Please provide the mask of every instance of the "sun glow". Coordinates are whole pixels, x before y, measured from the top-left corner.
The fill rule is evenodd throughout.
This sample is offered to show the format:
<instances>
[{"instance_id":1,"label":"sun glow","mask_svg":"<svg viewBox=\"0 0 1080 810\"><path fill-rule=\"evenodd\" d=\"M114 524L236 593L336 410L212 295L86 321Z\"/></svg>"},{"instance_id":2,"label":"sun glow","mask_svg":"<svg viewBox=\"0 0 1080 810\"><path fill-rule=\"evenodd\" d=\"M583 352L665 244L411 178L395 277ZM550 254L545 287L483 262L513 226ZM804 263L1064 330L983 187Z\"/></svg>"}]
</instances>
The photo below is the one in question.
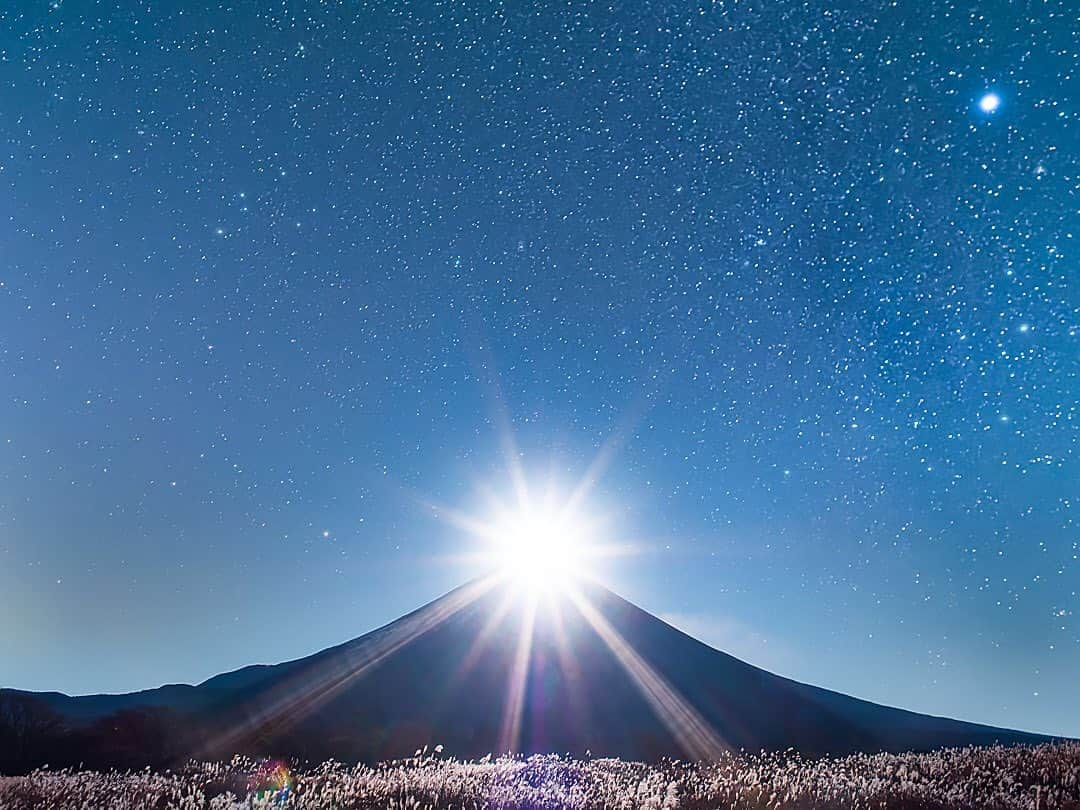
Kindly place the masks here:
<instances>
[{"instance_id":1,"label":"sun glow","mask_svg":"<svg viewBox=\"0 0 1080 810\"><path fill-rule=\"evenodd\" d=\"M605 574L594 569L605 560L633 552L631 544L610 542L613 514L585 507L586 499L611 454L608 448L601 453L575 487L567 489L552 478L538 490L530 487L510 436L506 435L510 491L481 488L479 509L469 512L436 506L437 514L469 534L477 545L462 559L485 568L485 573L468 587L483 593L493 588L499 597L460 663L460 675L469 672L501 636L506 622L516 622L513 656L503 696L498 748L499 752L521 752L526 727L531 735L544 726L542 701L531 700L530 681L537 633L556 641L556 660L576 714L588 714L585 693L579 690L581 676L564 620L577 613L625 671L657 717L691 759L715 759L729 748L708 722L621 632L601 606L593 603L595 595L607 603L606 590L595 581ZM575 632L587 632L578 622ZM466 596L466 605L477 598Z\"/></svg>"},{"instance_id":2,"label":"sun glow","mask_svg":"<svg viewBox=\"0 0 1080 810\"><path fill-rule=\"evenodd\" d=\"M606 514L584 511L585 485L568 490L551 481L537 489L530 489L522 475L515 475L511 493L497 493L490 489L481 489L482 502L474 512L440 508L441 515L471 535L476 544L466 558L526 593L562 591L577 581L593 579L598 572L594 569L601 559L617 555L620 549L604 543L609 518Z\"/></svg>"},{"instance_id":3,"label":"sun glow","mask_svg":"<svg viewBox=\"0 0 1080 810\"><path fill-rule=\"evenodd\" d=\"M533 589L557 588L564 586L576 576L584 573L588 537L584 525L573 518L557 511L525 509L502 517L496 521L491 535L494 542L493 556L502 573Z\"/></svg>"}]
</instances>

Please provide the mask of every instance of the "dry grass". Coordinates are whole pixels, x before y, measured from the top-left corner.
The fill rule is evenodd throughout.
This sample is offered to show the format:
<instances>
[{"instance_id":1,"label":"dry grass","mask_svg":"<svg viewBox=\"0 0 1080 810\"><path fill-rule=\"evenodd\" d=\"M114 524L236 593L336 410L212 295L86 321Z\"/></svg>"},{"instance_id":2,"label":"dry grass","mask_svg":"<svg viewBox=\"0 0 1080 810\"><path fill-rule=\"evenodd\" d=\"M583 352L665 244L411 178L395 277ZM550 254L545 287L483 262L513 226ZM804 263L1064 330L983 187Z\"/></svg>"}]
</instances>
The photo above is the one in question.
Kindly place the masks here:
<instances>
[{"instance_id":1,"label":"dry grass","mask_svg":"<svg viewBox=\"0 0 1080 810\"><path fill-rule=\"evenodd\" d=\"M27 776L0 779L0 806L7 810L27 808L192 808L360 808L495 808L539 810L546 808L685 808L693 810L708 808L891 808L969 808L1080 809L1080 743L1033 746L953 749L929 754L863 755L810 761L792 754L731 757L711 765L678 762L650 765L607 759L576 760L550 756L487 758L469 763L424 752L412 759L368 767L328 762L312 769L290 770L282 763L237 758L227 763L194 763L174 772L105 773L39 770Z\"/></svg>"}]
</instances>

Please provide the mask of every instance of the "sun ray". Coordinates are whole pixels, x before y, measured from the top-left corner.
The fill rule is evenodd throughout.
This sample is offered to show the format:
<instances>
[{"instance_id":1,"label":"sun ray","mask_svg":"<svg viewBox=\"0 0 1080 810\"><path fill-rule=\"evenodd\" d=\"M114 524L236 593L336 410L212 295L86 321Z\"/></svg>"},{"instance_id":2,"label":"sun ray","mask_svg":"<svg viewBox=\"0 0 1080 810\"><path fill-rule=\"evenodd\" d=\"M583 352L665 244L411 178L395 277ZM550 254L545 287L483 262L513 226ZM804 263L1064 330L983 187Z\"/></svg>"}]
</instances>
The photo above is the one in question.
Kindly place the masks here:
<instances>
[{"instance_id":1,"label":"sun ray","mask_svg":"<svg viewBox=\"0 0 1080 810\"><path fill-rule=\"evenodd\" d=\"M430 608L410 615L388 627L373 640L355 650L336 648L341 654L328 657L283 680L259 698L257 703L246 705L247 715L226 731L210 740L205 747L208 752L233 750L239 740L256 733L269 736L287 729L292 724L324 704L355 680L399 650L435 628L474 602L494 586L498 578L491 576L472 582L449 594Z\"/></svg>"},{"instance_id":2,"label":"sun ray","mask_svg":"<svg viewBox=\"0 0 1080 810\"><path fill-rule=\"evenodd\" d=\"M567 631L563 609L566 600L560 600L552 606L549 614L557 659L557 665L565 686L569 707L569 715L575 723L580 724L578 730L589 726L591 712L582 686L584 678L581 668L571 652L570 641Z\"/></svg>"},{"instance_id":3,"label":"sun ray","mask_svg":"<svg viewBox=\"0 0 1080 810\"><path fill-rule=\"evenodd\" d=\"M631 677L658 717L689 757L698 760L715 760L731 749L691 705L639 654L586 598L575 590L569 590L568 596Z\"/></svg>"},{"instance_id":4,"label":"sun ray","mask_svg":"<svg viewBox=\"0 0 1080 810\"><path fill-rule=\"evenodd\" d=\"M566 501L566 509L570 511L576 510L600 480L617 453L651 407L645 400L641 400L636 406L632 406L619 420L617 427L602 444Z\"/></svg>"},{"instance_id":5,"label":"sun ray","mask_svg":"<svg viewBox=\"0 0 1080 810\"><path fill-rule=\"evenodd\" d=\"M493 390L494 410L494 417L497 427L497 434L505 464L511 481L518 505L522 505L528 502L527 480L521 461L521 456L513 430L511 416L496 373L491 373L488 382ZM494 358L489 356L488 361L491 370L494 371Z\"/></svg>"},{"instance_id":6,"label":"sun ray","mask_svg":"<svg viewBox=\"0 0 1080 810\"><path fill-rule=\"evenodd\" d=\"M499 734L499 753L516 753L520 742L521 726L525 705L537 607L537 599L531 598L524 603L521 627L508 684Z\"/></svg>"},{"instance_id":7,"label":"sun ray","mask_svg":"<svg viewBox=\"0 0 1080 810\"><path fill-rule=\"evenodd\" d=\"M455 674L455 678L461 678L475 666L479 658L494 632L502 623L512 607L516 595L511 590L507 589L477 635L471 643Z\"/></svg>"}]
</instances>

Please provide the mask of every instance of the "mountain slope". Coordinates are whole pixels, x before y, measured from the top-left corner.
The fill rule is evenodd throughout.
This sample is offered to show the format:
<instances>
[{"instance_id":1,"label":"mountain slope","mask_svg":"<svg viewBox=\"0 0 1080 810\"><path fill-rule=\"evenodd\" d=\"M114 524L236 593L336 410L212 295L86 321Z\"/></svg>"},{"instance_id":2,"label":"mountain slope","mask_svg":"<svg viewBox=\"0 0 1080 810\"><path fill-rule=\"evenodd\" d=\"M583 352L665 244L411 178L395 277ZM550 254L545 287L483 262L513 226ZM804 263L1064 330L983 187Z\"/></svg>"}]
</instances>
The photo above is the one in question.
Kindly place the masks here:
<instances>
[{"instance_id":1,"label":"mountain slope","mask_svg":"<svg viewBox=\"0 0 1080 810\"><path fill-rule=\"evenodd\" d=\"M118 712L161 712L168 715L167 732L144 717L137 735L168 733L188 742L171 746L170 756L226 756L236 752L367 761L411 755L418 748L440 744L454 756L475 757L500 751L586 753L635 759L714 757L726 749L797 749L807 755L861 751L897 751L972 744L1035 742L1045 738L885 707L779 677L702 644L598 585L582 585L578 596L532 601L517 594L509 584L478 581L464 586L378 630L306 658L277 665L248 667L214 677L196 686L170 686L130 695L71 697L48 692L34 696L71 724L107 736ZM141 738L123 749L135 753L148 747ZM101 746L92 735L82 747Z\"/></svg>"}]
</instances>

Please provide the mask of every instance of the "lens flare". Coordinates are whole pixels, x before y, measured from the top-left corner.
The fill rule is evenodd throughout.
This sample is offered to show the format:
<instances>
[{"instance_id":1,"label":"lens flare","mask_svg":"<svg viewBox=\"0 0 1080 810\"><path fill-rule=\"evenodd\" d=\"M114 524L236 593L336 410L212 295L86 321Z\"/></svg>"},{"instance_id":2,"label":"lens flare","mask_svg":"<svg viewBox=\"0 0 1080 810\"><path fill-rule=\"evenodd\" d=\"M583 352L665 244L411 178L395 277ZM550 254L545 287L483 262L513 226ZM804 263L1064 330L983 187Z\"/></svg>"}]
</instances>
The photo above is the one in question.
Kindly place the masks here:
<instances>
[{"instance_id":1,"label":"lens flare","mask_svg":"<svg viewBox=\"0 0 1080 810\"><path fill-rule=\"evenodd\" d=\"M287 800L295 785L295 780L286 763L280 760L267 760L261 764L259 768L251 778L250 787L255 800L262 802L272 802L276 804L282 804Z\"/></svg>"}]
</instances>

